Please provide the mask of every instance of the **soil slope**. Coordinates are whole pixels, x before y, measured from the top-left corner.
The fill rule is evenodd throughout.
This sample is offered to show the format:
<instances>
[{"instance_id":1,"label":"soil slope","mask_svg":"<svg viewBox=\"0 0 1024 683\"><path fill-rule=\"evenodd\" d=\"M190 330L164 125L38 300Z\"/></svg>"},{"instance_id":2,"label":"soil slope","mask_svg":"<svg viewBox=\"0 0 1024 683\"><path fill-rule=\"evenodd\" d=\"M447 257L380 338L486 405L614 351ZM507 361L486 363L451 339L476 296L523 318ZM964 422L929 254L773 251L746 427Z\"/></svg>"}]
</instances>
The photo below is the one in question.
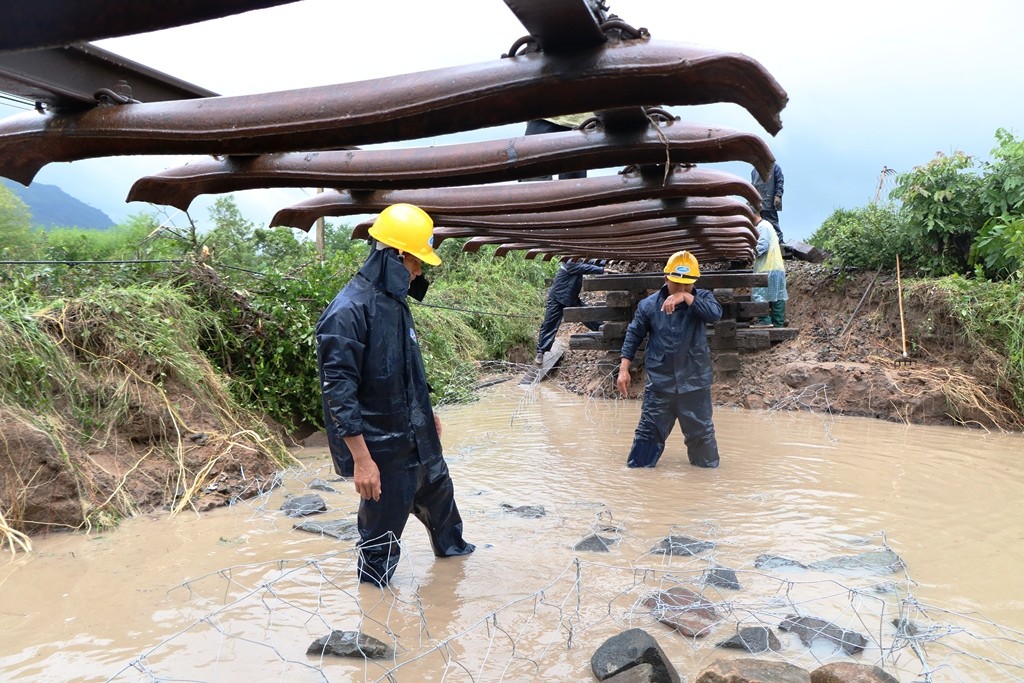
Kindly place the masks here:
<instances>
[{"instance_id":1,"label":"soil slope","mask_svg":"<svg viewBox=\"0 0 1024 683\"><path fill-rule=\"evenodd\" d=\"M790 297L787 308L787 323L801 331L795 339L776 344L771 349L741 356L742 369L731 373L717 372L713 395L717 405L762 409L811 410L921 424L952 424L1019 431L1024 425L1000 379L1001 358L967 343L955 320L943 312L943 299L939 292L904 282L904 308L909 362L902 363L902 346L896 277L890 273L844 273L827 266L787 260L787 278ZM553 379L569 390L590 395L615 396L614 382L617 354L568 351ZM567 345L569 335L586 330L582 326L567 324L559 331ZM637 398L643 391L643 380L635 374L632 395ZM874 278L875 282L858 310L858 304Z\"/></svg>"}]
</instances>

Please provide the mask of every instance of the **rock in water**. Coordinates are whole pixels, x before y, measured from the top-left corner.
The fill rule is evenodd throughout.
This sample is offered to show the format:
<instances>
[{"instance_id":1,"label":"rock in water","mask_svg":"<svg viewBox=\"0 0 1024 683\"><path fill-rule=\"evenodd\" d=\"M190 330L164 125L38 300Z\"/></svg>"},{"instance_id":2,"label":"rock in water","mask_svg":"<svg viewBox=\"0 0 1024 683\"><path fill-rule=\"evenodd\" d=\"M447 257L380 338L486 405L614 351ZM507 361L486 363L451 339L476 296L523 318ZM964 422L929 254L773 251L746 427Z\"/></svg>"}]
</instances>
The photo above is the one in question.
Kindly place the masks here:
<instances>
[{"instance_id":1,"label":"rock in water","mask_svg":"<svg viewBox=\"0 0 1024 683\"><path fill-rule=\"evenodd\" d=\"M390 647L378 639L356 631L344 631L334 630L329 635L319 638L308 647L307 654L316 656L329 655L344 657L361 657L369 659L393 658L393 654Z\"/></svg>"},{"instance_id":2,"label":"rock in water","mask_svg":"<svg viewBox=\"0 0 1024 683\"><path fill-rule=\"evenodd\" d=\"M867 639L862 635L854 631L845 629L825 620L813 617L800 617L796 615L790 615L780 624L779 628L784 631L791 631L797 634L803 644L809 648L815 639L827 639L840 646L846 653L851 655L863 651L867 643Z\"/></svg>"},{"instance_id":3,"label":"rock in water","mask_svg":"<svg viewBox=\"0 0 1024 683\"><path fill-rule=\"evenodd\" d=\"M281 508L289 517L299 517L323 512L327 510L326 502L319 494L310 494L306 495L292 497L285 501Z\"/></svg>"},{"instance_id":4,"label":"rock in water","mask_svg":"<svg viewBox=\"0 0 1024 683\"><path fill-rule=\"evenodd\" d=\"M691 556L710 549L714 548L714 543L707 541L703 541L684 536L670 535L651 548L650 552L658 554L664 554L676 556Z\"/></svg>"},{"instance_id":5,"label":"rock in water","mask_svg":"<svg viewBox=\"0 0 1024 683\"><path fill-rule=\"evenodd\" d=\"M717 643L718 647L742 649L752 653L759 653L767 651L777 652L781 650L781 644L770 628L763 626L754 626L740 629L738 633L724 641Z\"/></svg>"}]
</instances>

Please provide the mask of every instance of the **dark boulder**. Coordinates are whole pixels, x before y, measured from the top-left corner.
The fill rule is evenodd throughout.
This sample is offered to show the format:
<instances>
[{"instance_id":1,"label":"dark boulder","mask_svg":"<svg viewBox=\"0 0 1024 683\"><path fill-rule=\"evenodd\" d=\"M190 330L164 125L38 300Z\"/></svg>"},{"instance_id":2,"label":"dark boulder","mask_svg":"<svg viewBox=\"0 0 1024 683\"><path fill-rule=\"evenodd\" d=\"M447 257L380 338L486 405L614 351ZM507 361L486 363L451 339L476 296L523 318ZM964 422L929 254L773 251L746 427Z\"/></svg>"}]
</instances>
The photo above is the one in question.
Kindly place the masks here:
<instances>
[{"instance_id":1,"label":"dark boulder","mask_svg":"<svg viewBox=\"0 0 1024 683\"><path fill-rule=\"evenodd\" d=\"M805 646L810 647L814 640L821 639L829 640L838 645L848 654L852 655L862 651L867 644L867 639L862 635L854 631L845 629L825 620L814 617L800 617L796 615L790 615L779 626L780 630L795 632Z\"/></svg>"},{"instance_id":2,"label":"dark boulder","mask_svg":"<svg viewBox=\"0 0 1024 683\"><path fill-rule=\"evenodd\" d=\"M327 511L327 505L323 498L317 494L310 494L306 495L292 497L285 501L281 508L289 517L298 517L321 513Z\"/></svg>"},{"instance_id":3,"label":"dark boulder","mask_svg":"<svg viewBox=\"0 0 1024 683\"><path fill-rule=\"evenodd\" d=\"M596 650L591 659L592 672L599 681L604 681L620 673L643 664L650 664L653 674L650 678L651 683L680 683L680 677L654 638L641 628L630 629L608 639Z\"/></svg>"},{"instance_id":4,"label":"dark boulder","mask_svg":"<svg viewBox=\"0 0 1024 683\"><path fill-rule=\"evenodd\" d=\"M352 520L346 519L340 519L338 520L304 520L293 525L294 529L311 533L325 535L333 537L339 540L349 541L359 539L359 533L356 523Z\"/></svg>"},{"instance_id":5,"label":"dark boulder","mask_svg":"<svg viewBox=\"0 0 1024 683\"><path fill-rule=\"evenodd\" d=\"M609 552L611 546L617 543L617 540L613 538L607 538L593 534L578 542L574 547L574 551L601 552Z\"/></svg>"},{"instance_id":6,"label":"dark boulder","mask_svg":"<svg viewBox=\"0 0 1024 683\"><path fill-rule=\"evenodd\" d=\"M330 655L344 657L361 657L369 659L393 658L394 654L389 646L377 639L356 631L346 631L334 630L329 635L321 637L312 643L307 650L307 654L317 656Z\"/></svg>"},{"instance_id":7,"label":"dark boulder","mask_svg":"<svg viewBox=\"0 0 1024 683\"><path fill-rule=\"evenodd\" d=\"M741 588L736 572L734 570L722 567L714 567L704 571L702 578L705 583L711 585L722 588L737 590Z\"/></svg>"},{"instance_id":8,"label":"dark boulder","mask_svg":"<svg viewBox=\"0 0 1024 683\"><path fill-rule=\"evenodd\" d=\"M713 542L698 540L686 536L670 535L651 548L650 553L663 554L675 556L692 556L715 547Z\"/></svg>"},{"instance_id":9,"label":"dark boulder","mask_svg":"<svg viewBox=\"0 0 1024 683\"><path fill-rule=\"evenodd\" d=\"M763 626L754 626L740 629L736 634L724 641L717 643L718 647L741 649L755 654L767 651L776 652L781 651L781 643L770 628Z\"/></svg>"}]
</instances>

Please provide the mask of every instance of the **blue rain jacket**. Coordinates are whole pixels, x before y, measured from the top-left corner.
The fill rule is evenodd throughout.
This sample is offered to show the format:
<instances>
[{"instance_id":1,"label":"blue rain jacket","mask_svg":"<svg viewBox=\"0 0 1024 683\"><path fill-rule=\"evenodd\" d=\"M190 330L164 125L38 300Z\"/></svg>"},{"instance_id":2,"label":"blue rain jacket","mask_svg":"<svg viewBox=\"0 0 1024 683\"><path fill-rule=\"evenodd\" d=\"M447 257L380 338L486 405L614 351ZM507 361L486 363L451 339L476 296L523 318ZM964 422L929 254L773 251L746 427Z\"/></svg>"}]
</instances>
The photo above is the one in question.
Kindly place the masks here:
<instances>
[{"instance_id":1,"label":"blue rain jacket","mask_svg":"<svg viewBox=\"0 0 1024 683\"><path fill-rule=\"evenodd\" d=\"M761 195L762 201L761 210L766 211L775 212L774 199L775 196L783 197L784 193L784 176L781 168L779 164L775 163L769 178L762 179L757 169L752 169L751 176L751 182Z\"/></svg>"},{"instance_id":2,"label":"blue rain jacket","mask_svg":"<svg viewBox=\"0 0 1024 683\"><path fill-rule=\"evenodd\" d=\"M580 297L583 276L589 274L603 274L605 269L601 266L583 262L570 262L560 265L548 293L548 298L568 307L576 307L582 304Z\"/></svg>"},{"instance_id":3,"label":"blue rain jacket","mask_svg":"<svg viewBox=\"0 0 1024 683\"><path fill-rule=\"evenodd\" d=\"M668 295L667 285L639 302L632 322L628 325L620 356L632 361L641 343L648 337L645 365L647 372L647 388L661 393L683 393L711 387L713 380L713 369L705 325L717 322L722 316L722 309L710 290L694 289L694 303L690 305L679 304L671 314L662 313L661 307Z\"/></svg>"},{"instance_id":4,"label":"blue rain jacket","mask_svg":"<svg viewBox=\"0 0 1024 683\"><path fill-rule=\"evenodd\" d=\"M316 325L317 356L326 430L335 470L340 476L353 476L354 461L342 437L363 434L372 458L383 474L441 458L442 449L435 425L424 368L408 303L409 273L394 249L373 250L363 266L326 309Z\"/></svg>"}]
</instances>

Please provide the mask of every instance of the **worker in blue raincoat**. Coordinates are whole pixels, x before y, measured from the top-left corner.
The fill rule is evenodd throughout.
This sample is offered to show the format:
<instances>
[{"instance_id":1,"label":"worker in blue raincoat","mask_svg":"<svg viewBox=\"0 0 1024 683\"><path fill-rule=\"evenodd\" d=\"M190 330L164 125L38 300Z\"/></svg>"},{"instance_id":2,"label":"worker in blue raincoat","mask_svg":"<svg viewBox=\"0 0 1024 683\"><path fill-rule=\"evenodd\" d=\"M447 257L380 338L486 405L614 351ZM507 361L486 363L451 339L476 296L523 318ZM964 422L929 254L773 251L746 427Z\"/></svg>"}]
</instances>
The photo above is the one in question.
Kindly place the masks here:
<instances>
[{"instance_id":1,"label":"worker in blue raincoat","mask_svg":"<svg viewBox=\"0 0 1024 683\"><path fill-rule=\"evenodd\" d=\"M686 250L672 254L665 267L666 285L639 303L622 345L617 387L623 396L627 395L631 382L630 367L641 343L647 338L646 362L647 380L640 418L626 465L630 467L654 467L663 453L668 437L677 419L683 432L691 465L713 468L719 466L719 456L712 416L711 390L713 370L705 325L717 322L722 317L722 308L710 291L693 287L700 274L698 260Z\"/></svg>"},{"instance_id":2,"label":"worker in blue raincoat","mask_svg":"<svg viewBox=\"0 0 1024 683\"><path fill-rule=\"evenodd\" d=\"M586 305L580 297L584 275L606 273L604 262L596 263L588 261L561 263L548 291L545 309L545 315L539 330L535 361L538 365L543 362L544 354L551 350L566 307L581 307ZM597 331L602 323L596 321L584 323L590 330Z\"/></svg>"},{"instance_id":3,"label":"worker in blue raincoat","mask_svg":"<svg viewBox=\"0 0 1024 683\"><path fill-rule=\"evenodd\" d=\"M774 163L772 170L767 178L762 178L756 168L751 171L751 182L758 191L762 199L759 209L760 216L771 223L781 244L784 240L780 224L779 213L782 209L782 200L784 193L784 176L781 167L778 163Z\"/></svg>"},{"instance_id":4,"label":"worker in blue raincoat","mask_svg":"<svg viewBox=\"0 0 1024 683\"><path fill-rule=\"evenodd\" d=\"M336 473L351 478L361 499L358 515L359 544L358 579L383 586L389 582L400 558L399 541L411 513L426 526L435 556L444 557L470 554L476 548L463 539L463 524L454 499L454 487L442 454L440 421L432 409L426 377L407 296L422 298L427 284L421 273L421 261L437 266L441 261L432 248L433 222L425 212L412 205L398 204L385 208L369 231L376 245L359 271L324 311L316 326L317 357L328 441Z\"/></svg>"}]
</instances>

